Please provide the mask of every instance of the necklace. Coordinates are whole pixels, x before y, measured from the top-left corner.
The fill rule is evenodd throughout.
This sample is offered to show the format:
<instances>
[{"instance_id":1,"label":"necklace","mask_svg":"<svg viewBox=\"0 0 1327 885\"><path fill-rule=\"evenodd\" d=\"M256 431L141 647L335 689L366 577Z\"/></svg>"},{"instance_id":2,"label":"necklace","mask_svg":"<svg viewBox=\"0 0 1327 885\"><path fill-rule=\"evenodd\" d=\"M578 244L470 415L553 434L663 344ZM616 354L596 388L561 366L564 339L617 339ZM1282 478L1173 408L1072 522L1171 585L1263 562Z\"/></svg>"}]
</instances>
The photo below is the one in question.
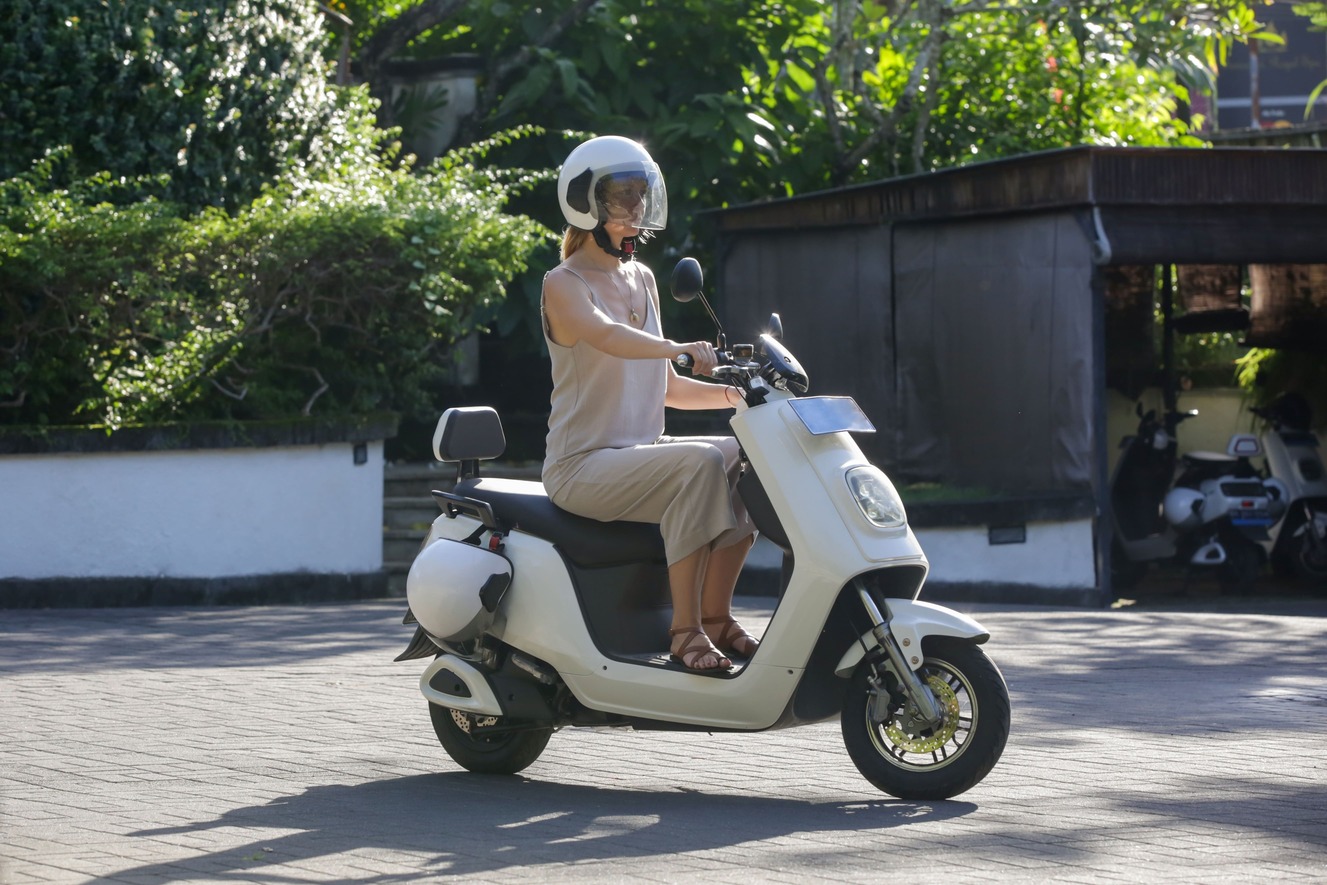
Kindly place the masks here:
<instances>
[{"instance_id":1,"label":"necklace","mask_svg":"<svg viewBox=\"0 0 1327 885\"><path fill-rule=\"evenodd\" d=\"M633 300L631 296L631 290L634 288L628 282L628 292L624 294L618 279L618 274L613 272L606 272L612 280L615 288L619 295L622 296L628 308L630 320L633 325L640 325L640 317L634 306Z\"/></svg>"}]
</instances>

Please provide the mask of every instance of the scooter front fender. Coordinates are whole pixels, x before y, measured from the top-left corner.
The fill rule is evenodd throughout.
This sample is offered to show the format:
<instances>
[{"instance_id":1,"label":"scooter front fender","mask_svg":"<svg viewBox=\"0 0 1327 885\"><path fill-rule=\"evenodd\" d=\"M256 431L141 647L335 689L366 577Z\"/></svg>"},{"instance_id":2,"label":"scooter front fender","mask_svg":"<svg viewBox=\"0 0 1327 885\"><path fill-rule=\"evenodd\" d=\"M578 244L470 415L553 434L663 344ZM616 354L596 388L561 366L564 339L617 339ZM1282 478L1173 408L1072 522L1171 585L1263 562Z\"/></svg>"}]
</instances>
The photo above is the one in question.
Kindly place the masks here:
<instances>
[{"instance_id":1,"label":"scooter front fender","mask_svg":"<svg viewBox=\"0 0 1327 885\"><path fill-rule=\"evenodd\" d=\"M911 668L916 671L923 663L922 638L929 636L942 636L969 640L979 645L989 639L990 633L977 621L961 613L928 602L891 598L887 602L889 613L889 629L897 640ZM867 631L844 654L835 669L836 676L848 678L867 652L878 645L872 631Z\"/></svg>"}]
</instances>

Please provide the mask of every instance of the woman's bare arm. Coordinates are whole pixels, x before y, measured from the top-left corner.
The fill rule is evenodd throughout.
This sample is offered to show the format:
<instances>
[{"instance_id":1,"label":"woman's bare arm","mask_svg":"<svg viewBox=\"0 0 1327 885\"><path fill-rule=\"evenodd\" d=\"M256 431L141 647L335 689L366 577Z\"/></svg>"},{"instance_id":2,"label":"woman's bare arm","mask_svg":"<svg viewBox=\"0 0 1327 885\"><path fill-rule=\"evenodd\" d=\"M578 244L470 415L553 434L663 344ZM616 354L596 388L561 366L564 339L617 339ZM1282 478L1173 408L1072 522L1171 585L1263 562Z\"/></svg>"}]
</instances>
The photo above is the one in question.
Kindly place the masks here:
<instances>
[{"instance_id":1,"label":"woman's bare arm","mask_svg":"<svg viewBox=\"0 0 1327 885\"><path fill-rule=\"evenodd\" d=\"M555 270L546 277L544 284L544 313L552 340L561 346L570 347L581 341L607 354L626 359L672 359L682 353L689 353L696 362L697 372L710 372L717 364L712 347L706 342L679 343L615 321L593 304L586 284L572 273L560 273Z\"/></svg>"}]
</instances>

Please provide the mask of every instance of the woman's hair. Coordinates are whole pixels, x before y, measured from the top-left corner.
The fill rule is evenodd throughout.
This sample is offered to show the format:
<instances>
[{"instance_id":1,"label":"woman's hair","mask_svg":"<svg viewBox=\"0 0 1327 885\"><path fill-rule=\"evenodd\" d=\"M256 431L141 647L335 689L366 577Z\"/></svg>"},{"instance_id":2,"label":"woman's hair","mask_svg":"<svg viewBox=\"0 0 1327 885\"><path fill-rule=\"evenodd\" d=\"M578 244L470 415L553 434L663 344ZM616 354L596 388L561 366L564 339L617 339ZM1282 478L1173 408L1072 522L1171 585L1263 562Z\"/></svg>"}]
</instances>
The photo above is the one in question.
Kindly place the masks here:
<instances>
[{"instance_id":1,"label":"woman's hair","mask_svg":"<svg viewBox=\"0 0 1327 885\"><path fill-rule=\"evenodd\" d=\"M564 232L561 248L561 260L565 260L579 250L586 242L592 238L592 232L567 225ZM635 238L639 243L644 243L652 236L653 232L648 230L641 230Z\"/></svg>"},{"instance_id":2,"label":"woman's hair","mask_svg":"<svg viewBox=\"0 0 1327 885\"><path fill-rule=\"evenodd\" d=\"M592 232L569 226L565 229L561 249L561 259L565 260L581 248L591 236Z\"/></svg>"}]
</instances>

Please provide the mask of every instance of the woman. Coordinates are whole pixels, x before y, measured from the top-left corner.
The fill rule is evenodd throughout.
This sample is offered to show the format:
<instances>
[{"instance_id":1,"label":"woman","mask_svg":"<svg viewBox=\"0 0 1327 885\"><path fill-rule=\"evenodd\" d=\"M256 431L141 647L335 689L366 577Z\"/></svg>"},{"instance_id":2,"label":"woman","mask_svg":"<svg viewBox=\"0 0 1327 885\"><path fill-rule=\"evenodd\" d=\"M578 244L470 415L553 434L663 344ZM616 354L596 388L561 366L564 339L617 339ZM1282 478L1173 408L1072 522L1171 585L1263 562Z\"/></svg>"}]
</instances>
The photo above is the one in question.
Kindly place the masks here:
<instances>
[{"instance_id":1,"label":"woman","mask_svg":"<svg viewBox=\"0 0 1327 885\"><path fill-rule=\"evenodd\" d=\"M542 300L543 325L552 361L553 387L543 482L553 502L567 511L604 521L625 520L658 523L663 535L673 607L670 652L682 665L697 672L731 669L730 654L750 658L759 644L730 614L734 586L754 539L754 528L735 491L739 457L737 441L730 437L664 437L664 406L683 409L726 409L735 405L728 387L678 375L670 360L685 352L693 358L695 374L710 374L718 363L713 347L705 341L681 343L662 337L657 287L651 271L634 261L635 239L664 228L667 212L666 193L659 169L642 146L628 139L608 135L583 143L568 156L559 176L559 198L567 223L560 265L545 276Z\"/></svg>"}]
</instances>

